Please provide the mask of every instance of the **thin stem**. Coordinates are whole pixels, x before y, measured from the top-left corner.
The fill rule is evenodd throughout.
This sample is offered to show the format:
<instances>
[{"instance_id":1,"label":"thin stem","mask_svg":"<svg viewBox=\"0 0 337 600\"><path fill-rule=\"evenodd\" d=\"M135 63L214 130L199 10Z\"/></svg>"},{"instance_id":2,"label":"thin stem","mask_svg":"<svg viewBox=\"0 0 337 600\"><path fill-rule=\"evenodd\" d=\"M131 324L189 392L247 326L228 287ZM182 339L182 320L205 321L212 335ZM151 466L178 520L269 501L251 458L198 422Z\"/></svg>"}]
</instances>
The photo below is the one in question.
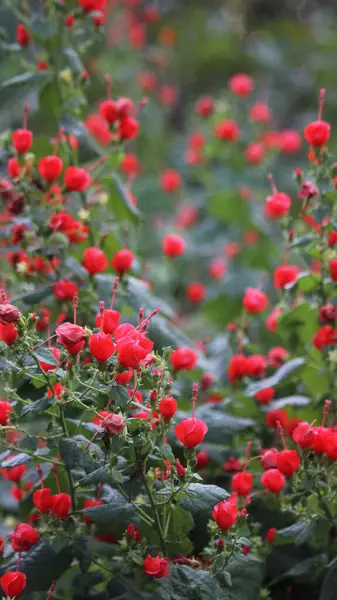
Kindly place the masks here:
<instances>
[{"instance_id":1,"label":"thin stem","mask_svg":"<svg viewBox=\"0 0 337 600\"><path fill-rule=\"evenodd\" d=\"M163 555L167 557L167 547L161 524L159 515L157 507L153 497L152 492L148 483L146 475L142 470L142 480L148 496L153 512L155 520L155 524L159 539Z\"/></svg>"},{"instance_id":2,"label":"thin stem","mask_svg":"<svg viewBox=\"0 0 337 600\"><path fill-rule=\"evenodd\" d=\"M74 486L73 482L70 468L65 464L65 468L67 475L69 487L70 494L72 499L72 504L74 512L76 509L76 500ZM62 403L60 403L59 406L59 411L61 426L65 437L69 438L69 435L64 415L64 412Z\"/></svg>"}]
</instances>

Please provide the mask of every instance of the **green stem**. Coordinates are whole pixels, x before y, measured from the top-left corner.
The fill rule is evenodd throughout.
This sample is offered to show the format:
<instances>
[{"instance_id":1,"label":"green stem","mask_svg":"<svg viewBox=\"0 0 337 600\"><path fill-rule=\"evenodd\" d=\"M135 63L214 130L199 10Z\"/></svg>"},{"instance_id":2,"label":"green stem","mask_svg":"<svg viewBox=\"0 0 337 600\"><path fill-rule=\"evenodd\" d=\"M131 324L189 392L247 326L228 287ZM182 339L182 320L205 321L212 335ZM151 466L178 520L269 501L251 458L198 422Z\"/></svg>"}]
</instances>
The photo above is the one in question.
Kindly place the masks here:
<instances>
[{"instance_id":1,"label":"green stem","mask_svg":"<svg viewBox=\"0 0 337 600\"><path fill-rule=\"evenodd\" d=\"M152 508L155 521L155 524L161 547L163 555L167 557L167 547L164 535L162 529L161 523L157 507L153 497L153 495L147 480L146 475L142 470L142 479L145 488Z\"/></svg>"},{"instance_id":2,"label":"green stem","mask_svg":"<svg viewBox=\"0 0 337 600\"><path fill-rule=\"evenodd\" d=\"M67 475L69 487L69 489L72 500L73 511L77 510L76 509L76 500L74 486L73 482L70 468L65 464L65 468ZM67 427L64 415L64 412L62 403L59 403L59 410L61 426L64 434L64 437L68 438L69 437L69 433Z\"/></svg>"}]
</instances>

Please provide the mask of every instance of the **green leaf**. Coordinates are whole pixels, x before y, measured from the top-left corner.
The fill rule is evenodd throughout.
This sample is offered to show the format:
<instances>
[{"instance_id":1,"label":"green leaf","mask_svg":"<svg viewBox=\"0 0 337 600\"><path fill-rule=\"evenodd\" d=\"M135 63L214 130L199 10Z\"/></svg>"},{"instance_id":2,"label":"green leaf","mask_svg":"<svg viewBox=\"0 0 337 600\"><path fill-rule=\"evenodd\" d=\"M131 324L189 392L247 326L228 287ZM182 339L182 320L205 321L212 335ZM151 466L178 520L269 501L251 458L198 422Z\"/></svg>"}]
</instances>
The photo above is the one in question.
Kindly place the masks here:
<instances>
[{"instance_id":1,"label":"green leaf","mask_svg":"<svg viewBox=\"0 0 337 600\"><path fill-rule=\"evenodd\" d=\"M289 361L283 365L270 377L263 379L258 382L250 384L246 390L245 395L251 397L261 390L268 387L272 387L276 386L289 377L289 376L294 374L299 368L303 366L306 362L304 358L296 358L290 361Z\"/></svg>"},{"instance_id":2,"label":"green leaf","mask_svg":"<svg viewBox=\"0 0 337 600\"><path fill-rule=\"evenodd\" d=\"M68 540L68 544L60 554L56 554L48 541L43 540L32 547L28 552L22 553L20 564L20 571L26 574L27 578L27 586L25 592L38 591L44 591L48 590L52 582L59 579L62 575L70 566L73 559L71 547ZM9 570L15 571L17 567L17 558L15 557L1 567L0 573L3 574Z\"/></svg>"},{"instance_id":3,"label":"green leaf","mask_svg":"<svg viewBox=\"0 0 337 600\"><path fill-rule=\"evenodd\" d=\"M1 464L2 467L10 468L24 464L28 463L31 459L32 457L29 455L25 453L20 453L14 456L3 460Z\"/></svg>"},{"instance_id":4,"label":"green leaf","mask_svg":"<svg viewBox=\"0 0 337 600\"><path fill-rule=\"evenodd\" d=\"M37 360L52 366L59 366L59 363L54 356L51 350L49 349L43 348L41 347L31 353L36 357Z\"/></svg>"},{"instance_id":5,"label":"green leaf","mask_svg":"<svg viewBox=\"0 0 337 600\"><path fill-rule=\"evenodd\" d=\"M311 342L313 336L317 330L318 325L317 318L317 311L315 306L312 306L307 303L303 303L279 317L278 322L278 332L285 343L290 349L297 350L299 346Z\"/></svg>"},{"instance_id":6,"label":"green leaf","mask_svg":"<svg viewBox=\"0 0 337 600\"><path fill-rule=\"evenodd\" d=\"M126 389L121 385L117 384L113 384L109 389L109 395L111 395L113 405L116 407L125 408L125 407L130 400L130 398Z\"/></svg>"},{"instance_id":7,"label":"green leaf","mask_svg":"<svg viewBox=\"0 0 337 600\"><path fill-rule=\"evenodd\" d=\"M80 74L84 71L84 67L82 63L79 55L73 48L69 47L65 48L63 52L71 68L75 73Z\"/></svg>"},{"instance_id":8,"label":"green leaf","mask_svg":"<svg viewBox=\"0 0 337 600\"><path fill-rule=\"evenodd\" d=\"M330 567L324 580L319 598L319 600L336 600L337 578L337 562L334 562Z\"/></svg>"},{"instance_id":9,"label":"green leaf","mask_svg":"<svg viewBox=\"0 0 337 600\"><path fill-rule=\"evenodd\" d=\"M43 300L45 301L48 296L52 294L53 284L48 284L48 285L38 288L30 292L27 292L13 296L11 299L12 302L15 303L20 301L24 303L28 306L36 304Z\"/></svg>"},{"instance_id":10,"label":"green leaf","mask_svg":"<svg viewBox=\"0 0 337 600\"><path fill-rule=\"evenodd\" d=\"M179 504L185 509L189 511L193 514L206 513L210 513L215 505L229 496L227 491L215 485L207 485L196 483L192 483L185 491L178 495Z\"/></svg>"},{"instance_id":11,"label":"green leaf","mask_svg":"<svg viewBox=\"0 0 337 600\"><path fill-rule=\"evenodd\" d=\"M63 535L58 535L57 537L53 538L52 537L51 543L53 551L57 554L58 554L68 545L69 541L67 537Z\"/></svg>"},{"instance_id":12,"label":"green leaf","mask_svg":"<svg viewBox=\"0 0 337 600\"><path fill-rule=\"evenodd\" d=\"M108 207L113 213L118 221L130 221L134 223L138 223L141 215L138 209L131 203L127 192L121 180L117 174L112 175L101 180L101 184L105 187L109 196Z\"/></svg>"},{"instance_id":13,"label":"green leaf","mask_svg":"<svg viewBox=\"0 0 337 600\"><path fill-rule=\"evenodd\" d=\"M50 72L44 71L38 71L36 72L26 72L16 76L10 79L6 80L0 84L0 89L12 87L17 87L29 84L30 87L34 87L36 85L50 80L51 76Z\"/></svg>"},{"instance_id":14,"label":"green leaf","mask_svg":"<svg viewBox=\"0 0 337 600\"><path fill-rule=\"evenodd\" d=\"M110 478L109 473L107 467L102 466L79 480L78 484L82 487L84 487L95 484L96 485L100 483L109 483Z\"/></svg>"},{"instance_id":15,"label":"green leaf","mask_svg":"<svg viewBox=\"0 0 337 600\"><path fill-rule=\"evenodd\" d=\"M90 473L98 468L88 455L82 450L78 446L76 439L72 438L61 438L59 444L59 448L60 454L66 465L69 469L75 469L81 467L88 473Z\"/></svg>"},{"instance_id":16,"label":"green leaf","mask_svg":"<svg viewBox=\"0 0 337 600\"><path fill-rule=\"evenodd\" d=\"M114 490L110 490L109 498L109 502L101 506L92 507L84 509L80 511L89 516L90 518L95 524L104 526L108 524L110 529L115 527L119 529L121 526L125 526L129 523L133 513L133 506L125 500L125 498L118 492Z\"/></svg>"},{"instance_id":17,"label":"green leaf","mask_svg":"<svg viewBox=\"0 0 337 600\"><path fill-rule=\"evenodd\" d=\"M32 412L41 412L49 408L54 405L55 401L55 398L46 396L42 398L24 406L21 411L21 417L22 417Z\"/></svg>"},{"instance_id":18,"label":"green leaf","mask_svg":"<svg viewBox=\"0 0 337 600\"><path fill-rule=\"evenodd\" d=\"M56 122L59 118L61 113L61 106L59 96L58 84L54 79L45 83L41 88L39 94L39 108L44 111L48 111L49 119L53 118Z\"/></svg>"}]
</instances>

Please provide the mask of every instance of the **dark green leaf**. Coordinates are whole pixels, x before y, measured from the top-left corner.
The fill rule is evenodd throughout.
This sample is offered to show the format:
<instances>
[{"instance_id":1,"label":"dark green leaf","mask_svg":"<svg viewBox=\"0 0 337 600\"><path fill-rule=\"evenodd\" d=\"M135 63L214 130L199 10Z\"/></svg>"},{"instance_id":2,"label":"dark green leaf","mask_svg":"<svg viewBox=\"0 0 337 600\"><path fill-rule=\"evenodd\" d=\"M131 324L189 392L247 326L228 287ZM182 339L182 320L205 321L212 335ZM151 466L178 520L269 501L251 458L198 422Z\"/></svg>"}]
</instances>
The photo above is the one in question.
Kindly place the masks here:
<instances>
[{"instance_id":1,"label":"dark green leaf","mask_svg":"<svg viewBox=\"0 0 337 600\"><path fill-rule=\"evenodd\" d=\"M75 73L80 74L84 71L84 67L78 54L73 48L69 47L64 49L64 54L67 59L69 64L71 68Z\"/></svg>"},{"instance_id":2,"label":"dark green leaf","mask_svg":"<svg viewBox=\"0 0 337 600\"><path fill-rule=\"evenodd\" d=\"M90 457L86 454L84 448L82 451L78 445L76 439L72 438L61 438L59 444L59 448L61 456L65 463L68 468L73 469L81 467L88 473L90 473L95 470L96 470L97 466L93 462Z\"/></svg>"},{"instance_id":3,"label":"dark green leaf","mask_svg":"<svg viewBox=\"0 0 337 600\"><path fill-rule=\"evenodd\" d=\"M111 396L113 405L117 407L124 408L125 408L126 404L130 401L130 398L127 391L124 386L117 384L115 384L110 387L109 392Z\"/></svg>"},{"instance_id":4,"label":"dark green leaf","mask_svg":"<svg viewBox=\"0 0 337 600\"><path fill-rule=\"evenodd\" d=\"M89 516L92 521L98 525L102 525L103 526L109 524L109 528L115 526L119 528L120 526L129 524L131 518L133 513L133 507L121 494L114 490L111 490L108 503L103 505L84 509L80 511Z\"/></svg>"},{"instance_id":5,"label":"dark green leaf","mask_svg":"<svg viewBox=\"0 0 337 600\"><path fill-rule=\"evenodd\" d=\"M17 87L29 84L32 88L37 84L48 81L51 77L50 73L46 71L38 71L36 72L26 72L16 76L1 83L0 88L2 89L10 87Z\"/></svg>"},{"instance_id":6,"label":"dark green leaf","mask_svg":"<svg viewBox=\"0 0 337 600\"><path fill-rule=\"evenodd\" d=\"M59 363L54 356L51 350L49 349L44 348L40 347L32 353L36 358L38 361L54 366L59 366Z\"/></svg>"},{"instance_id":7,"label":"dark green leaf","mask_svg":"<svg viewBox=\"0 0 337 600\"><path fill-rule=\"evenodd\" d=\"M101 180L101 183L105 188L109 196L108 206L118 220L119 221L130 221L134 223L138 222L141 216L139 211L131 202L128 193L118 175L114 174L109 177L106 177Z\"/></svg>"},{"instance_id":8,"label":"dark green leaf","mask_svg":"<svg viewBox=\"0 0 337 600\"><path fill-rule=\"evenodd\" d=\"M20 453L12 457L6 459L2 461L1 466L4 467L14 467L20 465L25 464L31 460L31 456L25 453Z\"/></svg>"},{"instance_id":9,"label":"dark green leaf","mask_svg":"<svg viewBox=\"0 0 337 600\"><path fill-rule=\"evenodd\" d=\"M187 489L178 496L180 505L193 514L204 513L210 513L214 506L221 501L227 498L229 495L227 491L215 485L207 485L196 483L191 483Z\"/></svg>"},{"instance_id":10,"label":"dark green leaf","mask_svg":"<svg viewBox=\"0 0 337 600\"><path fill-rule=\"evenodd\" d=\"M299 368L303 366L306 362L304 358L295 358L281 366L272 376L261 380L261 381L250 384L245 392L247 396L255 396L256 393L265 388L269 387L273 387L277 385L286 379L291 375L295 373Z\"/></svg>"},{"instance_id":11,"label":"dark green leaf","mask_svg":"<svg viewBox=\"0 0 337 600\"><path fill-rule=\"evenodd\" d=\"M29 413L34 412L40 412L45 410L50 407L55 403L55 399L51 397L46 396L36 401L26 405L22 408L21 413L21 417L22 417Z\"/></svg>"},{"instance_id":12,"label":"dark green leaf","mask_svg":"<svg viewBox=\"0 0 337 600\"><path fill-rule=\"evenodd\" d=\"M337 578L337 562L334 562L330 567L324 580L319 598L319 600L336 600Z\"/></svg>"}]
</instances>

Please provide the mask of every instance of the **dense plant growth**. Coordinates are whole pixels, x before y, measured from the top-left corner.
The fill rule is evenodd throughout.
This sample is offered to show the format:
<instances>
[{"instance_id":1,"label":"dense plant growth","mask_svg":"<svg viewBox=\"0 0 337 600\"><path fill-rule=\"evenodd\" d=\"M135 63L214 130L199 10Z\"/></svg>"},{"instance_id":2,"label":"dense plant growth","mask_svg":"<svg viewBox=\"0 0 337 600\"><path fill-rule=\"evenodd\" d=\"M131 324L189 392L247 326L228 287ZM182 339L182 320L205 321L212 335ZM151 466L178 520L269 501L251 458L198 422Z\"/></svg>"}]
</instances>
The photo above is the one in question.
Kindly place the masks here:
<instances>
[{"instance_id":1,"label":"dense plant growth","mask_svg":"<svg viewBox=\"0 0 337 600\"><path fill-rule=\"evenodd\" d=\"M2 82L1 90L38 89L22 103L22 124L1 134L3 169L0 177L2 266L0 298L0 351L1 371L0 432L1 588L7 597L71 599L228 600L334 600L337 579L336 426L337 257L336 198L337 168L329 148L333 130L324 115L325 89L319 91L318 116L298 132L291 123L281 123L254 74L234 73L218 98L208 93L198 98L187 121L188 137L179 140L178 160L155 170L154 156L162 153L169 109L177 105L179 91L165 79L173 64L176 29L162 25L160 10L131 1L106 5L105 0L51 1L32 6L20 1L12 7L16 20L16 41L2 37L2 51L19 67L16 75ZM106 42L136 65L137 92L132 97L106 65L95 62ZM48 114L48 127L39 131L39 115Z\"/></svg>"}]
</instances>

